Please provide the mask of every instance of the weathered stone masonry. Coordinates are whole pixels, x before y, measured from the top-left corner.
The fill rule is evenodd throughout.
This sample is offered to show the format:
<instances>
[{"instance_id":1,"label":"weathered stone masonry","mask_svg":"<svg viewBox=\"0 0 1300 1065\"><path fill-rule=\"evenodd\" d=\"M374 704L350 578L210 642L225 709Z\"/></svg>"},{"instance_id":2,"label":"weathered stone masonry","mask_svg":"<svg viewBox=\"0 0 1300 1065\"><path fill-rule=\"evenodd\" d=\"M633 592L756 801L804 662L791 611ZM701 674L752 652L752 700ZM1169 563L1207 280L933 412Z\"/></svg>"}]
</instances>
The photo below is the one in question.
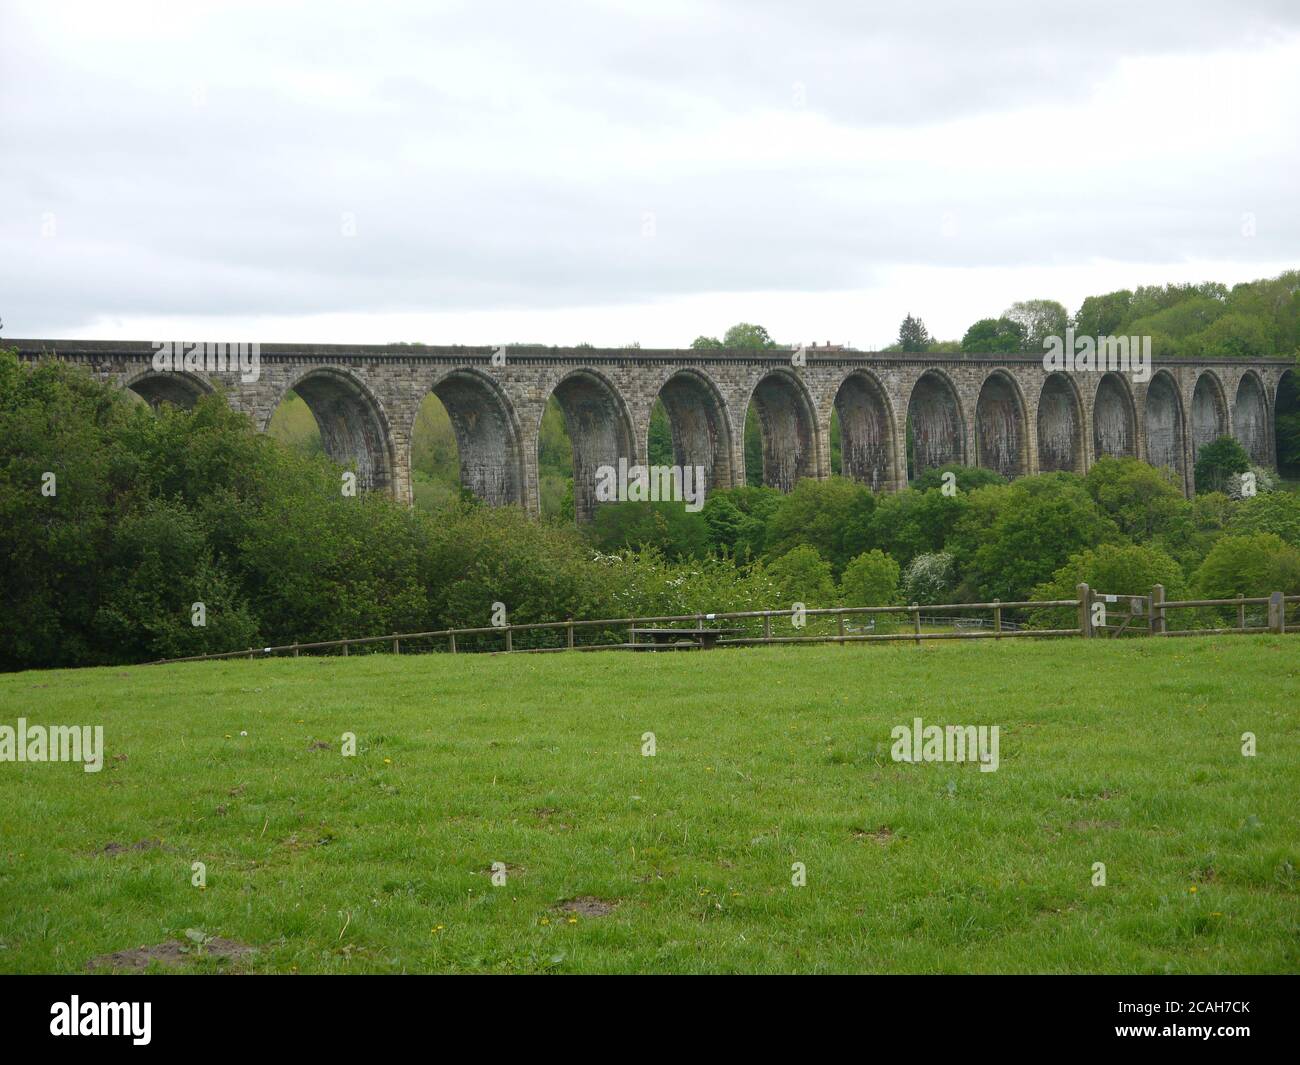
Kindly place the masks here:
<instances>
[{"instance_id":1,"label":"weathered stone masonry","mask_svg":"<svg viewBox=\"0 0 1300 1065\"><path fill-rule=\"evenodd\" d=\"M456 432L463 484L487 502L539 509L537 453L541 417L552 394L564 411L574 450L576 510L585 519L594 507L594 475L598 465L645 462L651 409L661 396L670 420L677 462L705 466L710 488L745 484L743 433L747 408L753 401L764 433L763 482L787 490L800 478L830 476L829 429L832 411L840 415L843 473L880 490L907 486L906 423L911 414L917 470L952 462L986 466L1009 477L1051 470L1085 472L1102 454L1129 455L1172 468L1189 494L1196 451L1219 435L1233 434L1261 466L1275 465L1274 410L1283 376L1295 372L1290 360L1155 360L1147 383L1114 373L1047 373L1039 356L806 352L806 365L795 366L789 352L550 348L506 350L504 365L493 364L494 348L262 344L259 378L245 384L237 373L157 373L152 366L153 344L135 342L7 340L26 359L53 357L86 365L98 376L132 389L149 401L187 404L218 388L263 431L290 388L304 398L320 425L324 447L332 459L355 466L362 485L411 501L410 438L420 404L430 391L444 403Z\"/></svg>"}]
</instances>

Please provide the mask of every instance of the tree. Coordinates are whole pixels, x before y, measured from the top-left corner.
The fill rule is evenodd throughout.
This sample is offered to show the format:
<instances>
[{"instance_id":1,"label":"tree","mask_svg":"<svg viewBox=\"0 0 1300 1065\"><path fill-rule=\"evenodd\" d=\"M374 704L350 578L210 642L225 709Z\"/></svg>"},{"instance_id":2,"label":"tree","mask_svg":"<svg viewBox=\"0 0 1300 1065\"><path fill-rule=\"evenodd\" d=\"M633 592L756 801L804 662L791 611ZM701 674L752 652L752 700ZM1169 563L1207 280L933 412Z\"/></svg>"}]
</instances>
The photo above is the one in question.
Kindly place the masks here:
<instances>
[{"instance_id":1,"label":"tree","mask_svg":"<svg viewBox=\"0 0 1300 1065\"><path fill-rule=\"evenodd\" d=\"M1089 296L1084 299L1075 318L1074 325L1077 334L1082 336L1101 337L1118 335L1122 324L1129 313L1133 297L1132 291L1125 289L1097 296Z\"/></svg>"},{"instance_id":2,"label":"tree","mask_svg":"<svg viewBox=\"0 0 1300 1065\"><path fill-rule=\"evenodd\" d=\"M928 351L931 342L931 338L922 320L914 317L908 313L900 325L898 337L898 343L901 351L906 352L918 353Z\"/></svg>"},{"instance_id":3,"label":"tree","mask_svg":"<svg viewBox=\"0 0 1300 1065\"><path fill-rule=\"evenodd\" d=\"M847 606L872 606L891 605L897 602L900 571L898 563L877 548L854 557L845 568L841 580L841 597Z\"/></svg>"},{"instance_id":4,"label":"tree","mask_svg":"<svg viewBox=\"0 0 1300 1065\"><path fill-rule=\"evenodd\" d=\"M1195 489L1197 493L1225 491L1232 475L1247 472L1250 468L1249 456L1239 442L1231 436L1223 436L1203 446L1198 453L1194 471Z\"/></svg>"},{"instance_id":5,"label":"tree","mask_svg":"<svg viewBox=\"0 0 1300 1065\"><path fill-rule=\"evenodd\" d=\"M1113 519L1125 535L1141 540L1149 540L1159 535L1171 535L1176 532L1178 523L1186 518L1188 505L1170 472L1129 457L1104 456L1097 461L1084 479L1087 491L1105 513Z\"/></svg>"},{"instance_id":6,"label":"tree","mask_svg":"<svg viewBox=\"0 0 1300 1065\"><path fill-rule=\"evenodd\" d=\"M760 350L773 348L777 346L764 327L748 323L738 323L727 330L722 342L722 347L752 350Z\"/></svg>"},{"instance_id":7,"label":"tree","mask_svg":"<svg viewBox=\"0 0 1300 1065\"><path fill-rule=\"evenodd\" d=\"M1300 547L1300 495L1290 492L1269 492L1240 501L1228 523L1227 532L1236 535L1262 532L1274 534L1293 546Z\"/></svg>"},{"instance_id":8,"label":"tree","mask_svg":"<svg viewBox=\"0 0 1300 1065\"><path fill-rule=\"evenodd\" d=\"M911 604L930 605L949 602L956 587L957 581L954 557L946 552L918 554L908 566L903 576L901 589L904 602Z\"/></svg>"},{"instance_id":9,"label":"tree","mask_svg":"<svg viewBox=\"0 0 1300 1065\"><path fill-rule=\"evenodd\" d=\"M766 565L766 572L775 582L779 593L785 602L801 602L810 607L829 605L835 598L835 586L829 563L822 559L817 550L808 544L797 547Z\"/></svg>"},{"instance_id":10,"label":"tree","mask_svg":"<svg viewBox=\"0 0 1300 1065\"><path fill-rule=\"evenodd\" d=\"M825 481L802 479L789 493L784 495L769 518L766 539L767 552L772 555L780 555L800 545L813 545L837 574L843 571L849 560L867 549L875 500L871 492L864 485L841 477L833 477Z\"/></svg>"},{"instance_id":11,"label":"tree","mask_svg":"<svg viewBox=\"0 0 1300 1065\"><path fill-rule=\"evenodd\" d=\"M1054 600L1075 598L1079 583L1086 583L1094 590L1117 595L1148 596L1155 584L1163 584L1167 599L1182 599L1187 591L1187 581L1178 562L1158 546L1114 543L1086 549L1070 557L1066 564L1053 573L1051 580L1038 586L1031 595L1034 600ZM1072 625L1076 616L1076 608L1048 608L1031 614L1031 624L1041 627L1064 628ZM1126 611L1129 607L1125 604L1119 608Z\"/></svg>"},{"instance_id":12,"label":"tree","mask_svg":"<svg viewBox=\"0 0 1300 1065\"><path fill-rule=\"evenodd\" d=\"M1239 594L1249 597L1262 597L1279 590L1288 595L1300 593L1300 550L1271 533L1254 533L1246 535L1222 537L1213 547L1195 574L1194 584L1204 598L1232 598Z\"/></svg>"},{"instance_id":13,"label":"tree","mask_svg":"<svg viewBox=\"0 0 1300 1065\"><path fill-rule=\"evenodd\" d=\"M1005 484L1007 480L995 471L980 467L970 467L953 463L938 467L929 468L913 480L910 487L916 491L924 491L934 488L943 488L945 474L953 474L955 486L958 492L967 492L990 485Z\"/></svg>"},{"instance_id":14,"label":"tree","mask_svg":"<svg viewBox=\"0 0 1300 1065\"><path fill-rule=\"evenodd\" d=\"M970 508L958 524L948 542L964 581L963 597L978 601L1026 599L1036 585L1045 581L1075 553L1086 548L1123 539L1114 522L1097 508L1079 479L1070 474L1054 473L1020 479L1007 486L992 486L969 493Z\"/></svg>"},{"instance_id":15,"label":"tree","mask_svg":"<svg viewBox=\"0 0 1300 1065\"><path fill-rule=\"evenodd\" d=\"M1019 352L1025 348L1025 329L1020 323L1004 316L996 319L987 318L977 321L968 329L961 342L961 350L966 352L985 353L1008 353Z\"/></svg>"},{"instance_id":16,"label":"tree","mask_svg":"<svg viewBox=\"0 0 1300 1065\"><path fill-rule=\"evenodd\" d=\"M1054 300L1036 299L1014 303L1003 315L1022 327L1024 337L1022 350L1040 352L1044 350L1044 341L1049 337L1063 337L1069 322L1068 314L1064 306Z\"/></svg>"}]
</instances>

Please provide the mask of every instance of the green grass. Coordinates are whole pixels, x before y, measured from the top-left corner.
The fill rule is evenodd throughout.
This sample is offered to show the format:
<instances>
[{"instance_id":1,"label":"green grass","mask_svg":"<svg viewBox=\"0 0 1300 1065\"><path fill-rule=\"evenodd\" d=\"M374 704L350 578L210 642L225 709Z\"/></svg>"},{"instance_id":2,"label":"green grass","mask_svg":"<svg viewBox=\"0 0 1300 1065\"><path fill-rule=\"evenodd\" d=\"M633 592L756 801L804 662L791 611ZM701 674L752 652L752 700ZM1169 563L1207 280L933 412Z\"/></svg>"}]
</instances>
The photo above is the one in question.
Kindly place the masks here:
<instances>
[{"instance_id":1,"label":"green grass","mask_svg":"<svg viewBox=\"0 0 1300 1065\"><path fill-rule=\"evenodd\" d=\"M76 972L96 955L181 938L191 927L257 948L238 968L256 971L722 972L1300 972L1300 683L1300 638L1265 636L1168 640L965 643L922 647L792 647L661 655L363 656L26 673L0 677L0 723L104 724L108 759L98 775L73 765L0 763L0 971ZM1001 768L891 762L889 729L919 715L928 723L1001 725ZM611 915L570 919L556 904L580 895L618 902ZM105 855L104 846L156 838L163 847ZM359 738L356 757L341 757L338 738L348 730ZM191 861L207 863L207 889L191 887ZM507 862L508 884L492 887L489 867ZM1241 734L1257 734L1258 756L1242 757ZM1093 862L1106 863L1108 885L1091 887ZM806 864L807 887L791 886L793 862ZM656 733L657 756L640 754L645 731Z\"/></svg>"}]
</instances>

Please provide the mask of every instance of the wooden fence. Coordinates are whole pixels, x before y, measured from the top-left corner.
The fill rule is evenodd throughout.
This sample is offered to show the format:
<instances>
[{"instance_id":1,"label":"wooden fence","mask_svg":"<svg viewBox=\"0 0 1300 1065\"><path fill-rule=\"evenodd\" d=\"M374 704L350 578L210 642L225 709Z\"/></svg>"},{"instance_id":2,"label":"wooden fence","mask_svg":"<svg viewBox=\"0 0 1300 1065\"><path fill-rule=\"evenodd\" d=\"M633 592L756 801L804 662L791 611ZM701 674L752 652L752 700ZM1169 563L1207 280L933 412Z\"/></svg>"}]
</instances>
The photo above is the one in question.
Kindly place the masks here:
<instances>
[{"instance_id":1,"label":"wooden fence","mask_svg":"<svg viewBox=\"0 0 1300 1065\"><path fill-rule=\"evenodd\" d=\"M1288 625L1287 606L1300 604L1300 595L1286 596L1278 591L1267 597L1167 601L1159 584L1146 596L1101 593L1080 583L1075 599L1036 601L787 609L524 623L470 628L455 628L263 647L165 660L153 664L249 658L333 651L348 656L351 648L379 648L390 644L392 653L401 654L403 642L421 652L470 653L541 653L606 650L647 650L656 645L637 641L634 630L650 625L690 623L700 630L717 622L738 622L755 633L717 639L717 647L810 643L853 643L948 640L1081 637L1086 638L1127 635L1174 636L1269 632L1300 632L1300 616ZM1200 628L1170 628L1170 611L1234 610L1238 625ZM1004 623L1004 612L1046 611L1071 609L1074 624L1068 627L1031 628L1022 623ZM970 611L990 612L979 628L967 627L952 631L926 631L926 623ZM774 635L773 619L802 620L802 626L790 635ZM847 618L871 618L871 631L851 631ZM1263 606L1266 624L1247 624L1249 608ZM882 631L875 622L900 616L906 619L893 631ZM1111 605L1125 620L1111 623ZM595 633L595 640L581 643L580 636Z\"/></svg>"}]
</instances>

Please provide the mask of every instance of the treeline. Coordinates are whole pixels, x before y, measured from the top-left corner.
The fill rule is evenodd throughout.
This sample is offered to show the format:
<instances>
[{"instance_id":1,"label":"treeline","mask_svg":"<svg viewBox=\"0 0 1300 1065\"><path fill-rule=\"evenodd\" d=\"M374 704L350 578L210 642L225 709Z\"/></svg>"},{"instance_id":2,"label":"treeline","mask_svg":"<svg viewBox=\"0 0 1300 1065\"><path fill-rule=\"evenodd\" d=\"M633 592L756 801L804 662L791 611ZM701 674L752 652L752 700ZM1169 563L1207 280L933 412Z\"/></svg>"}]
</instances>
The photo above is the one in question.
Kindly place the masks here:
<instances>
[{"instance_id":1,"label":"treeline","mask_svg":"<svg viewBox=\"0 0 1300 1065\"><path fill-rule=\"evenodd\" d=\"M1140 287L1086 297L1072 316L1061 303L1048 299L1021 300L999 314L975 321L958 341L934 340L920 318L909 315L901 323L897 341L887 349L914 352L1043 352L1045 337L1062 336L1069 327L1082 336L1151 336L1153 355L1209 358L1288 357L1300 354L1300 271L1287 271L1274 278L1241 283L1231 287L1215 282Z\"/></svg>"}]
</instances>

